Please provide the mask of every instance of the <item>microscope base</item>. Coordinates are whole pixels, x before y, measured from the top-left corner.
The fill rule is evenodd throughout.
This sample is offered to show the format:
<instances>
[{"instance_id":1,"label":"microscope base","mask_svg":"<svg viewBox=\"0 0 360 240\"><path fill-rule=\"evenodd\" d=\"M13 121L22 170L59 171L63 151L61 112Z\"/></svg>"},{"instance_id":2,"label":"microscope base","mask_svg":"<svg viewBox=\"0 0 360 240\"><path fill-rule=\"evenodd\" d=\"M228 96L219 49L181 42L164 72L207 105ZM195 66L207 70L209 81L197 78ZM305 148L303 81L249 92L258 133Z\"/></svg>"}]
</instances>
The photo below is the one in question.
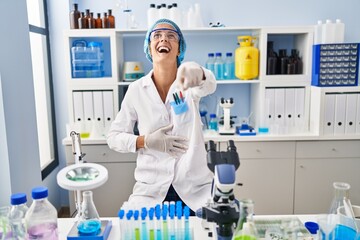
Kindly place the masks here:
<instances>
[{"instance_id":1,"label":"microscope base","mask_svg":"<svg viewBox=\"0 0 360 240\"><path fill-rule=\"evenodd\" d=\"M229 129L225 129L224 127L220 126L219 129L219 134L222 135L234 135L235 133L235 128L233 128L233 127Z\"/></svg>"}]
</instances>

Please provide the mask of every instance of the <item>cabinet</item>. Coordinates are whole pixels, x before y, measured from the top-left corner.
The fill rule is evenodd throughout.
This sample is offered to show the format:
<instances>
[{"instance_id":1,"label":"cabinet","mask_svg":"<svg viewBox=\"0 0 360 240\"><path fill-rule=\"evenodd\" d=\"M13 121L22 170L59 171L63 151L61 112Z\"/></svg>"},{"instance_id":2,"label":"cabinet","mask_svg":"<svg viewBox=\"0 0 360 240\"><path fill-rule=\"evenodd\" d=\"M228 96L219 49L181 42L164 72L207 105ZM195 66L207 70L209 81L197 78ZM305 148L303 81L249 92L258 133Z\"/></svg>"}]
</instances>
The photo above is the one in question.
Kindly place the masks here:
<instances>
[{"instance_id":1,"label":"cabinet","mask_svg":"<svg viewBox=\"0 0 360 240\"><path fill-rule=\"evenodd\" d=\"M360 140L353 141L299 141L296 145L296 166L294 214L324 213L328 213L333 197L333 190L332 183L336 181L345 182L351 184L350 194L351 204L360 205L360 177L359 173L360 165Z\"/></svg>"},{"instance_id":2,"label":"cabinet","mask_svg":"<svg viewBox=\"0 0 360 240\"><path fill-rule=\"evenodd\" d=\"M132 189L135 183L134 175L134 171L136 164L136 154L132 153L119 153L109 149L107 145L103 144L95 144L91 145L82 145L82 152L86 153L84 160L85 162L96 163L103 165L108 171L108 179L106 183L98 188L92 190L94 194L93 193L94 202L100 216L117 216L117 214L124 201L126 201L132 192ZM74 158L72 152L72 145L65 145L67 164L74 164ZM76 211L74 200L74 195L72 191L69 195L70 209L70 213L72 214Z\"/></svg>"},{"instance_id":3,"label":"cabinet","mask_svg":"<svg viewBox=\"0 0 360 240\"><path fill-rule=\"evenodd\" d=\"M294 178L295 156L295 141L281 142L275 142L235 142L240 159L240 166L236 173L236 182L244 184L236 187L234 191L236 197L239 199L251 198L255 203L255 214L293 214ZM221 143L220 149L226 152L227 143Z\"/></svg>"}]
</instances>

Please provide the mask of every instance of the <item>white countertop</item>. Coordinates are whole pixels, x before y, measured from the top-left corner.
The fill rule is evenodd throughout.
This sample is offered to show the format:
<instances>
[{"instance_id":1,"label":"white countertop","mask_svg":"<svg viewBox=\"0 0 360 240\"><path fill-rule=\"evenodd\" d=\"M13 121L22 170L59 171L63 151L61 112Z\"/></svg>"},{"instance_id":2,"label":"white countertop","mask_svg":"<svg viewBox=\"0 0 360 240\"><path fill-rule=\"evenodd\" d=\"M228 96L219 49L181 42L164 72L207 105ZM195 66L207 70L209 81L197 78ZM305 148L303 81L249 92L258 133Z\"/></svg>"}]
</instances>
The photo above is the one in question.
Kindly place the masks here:
<instances>
[{"instance_id":1,"label":"white countertop","mask_svg":"<svg viewBox=\"0 0 360 240\"><path fill-rule=\"evenodd\" d=\"M207 240L214 239L208 237L207 232L203 229L201 225L202 219L195 217L190 217L190 225L194 230L194 240ZM58 218L58 222L59 240L66 240L69 232L75 222L75 218ZM108 240L120 240L120 234L119 219L114 217L110 218L101 218L104 220L112 220L112 228ZM276 219L280 218L284 218L293 216L297 216L303 224L307 221L314 221L316 215L262 215L260 216L255 216L255 218L258 217L264 218L262 217L276 218Z\"/></svg>"}]
</instances>

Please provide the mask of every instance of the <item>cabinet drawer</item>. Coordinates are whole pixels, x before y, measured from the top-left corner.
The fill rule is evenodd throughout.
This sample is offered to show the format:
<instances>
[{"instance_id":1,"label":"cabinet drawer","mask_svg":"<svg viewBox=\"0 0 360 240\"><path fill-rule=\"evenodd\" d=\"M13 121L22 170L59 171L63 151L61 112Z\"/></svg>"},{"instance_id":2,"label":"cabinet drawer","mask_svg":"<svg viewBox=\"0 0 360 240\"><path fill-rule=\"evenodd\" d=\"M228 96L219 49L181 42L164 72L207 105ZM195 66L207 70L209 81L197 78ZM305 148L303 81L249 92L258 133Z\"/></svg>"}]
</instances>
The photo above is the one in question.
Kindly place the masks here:
<instances>
[{"instance_id":1,"label":"cabinet drawer","mask_svg":"<svg viewBox=\"0 0 360 240\"><path fill-rule=\"evenodd\" d=\"M245 158L278 158L276 159L283 158L295 158L295 142L288 141L286 142L235 142L240 159ZM221 151L225 151L227 147L227 143L221 143Z\"/></svg>"},{"instance_id":2,"label":"cabinet drawer","mask_svg":"<svg viewBox=\"0 0 360 240\"><path fill-rule=\"evenodd\" d=\"M327 141L321 140L323 141L309 141L297 142L296 149L296 158L340 158L338 157L345 158L360 157L360 140L346 141Z\"/></svg>"},{"instance_id":3,"label":"cabinet drawer","mask_svg":"<svg viewBox=\"0 0 360 240\"><path fill-rule=\"evenodd\" d=\"M98 144L100 145L83 145L82 148L82 152L86 154L84 158L86 162L95 163L99 163L120 162L135 162L136 160L137 154L135 153L121 153L110 149L106 144L102 145ZM66 160L68 164L70 163L74 163L74 157L72 153L72 148L69 144L65 147L66 149Z\"/></svg>"}]
</instances>

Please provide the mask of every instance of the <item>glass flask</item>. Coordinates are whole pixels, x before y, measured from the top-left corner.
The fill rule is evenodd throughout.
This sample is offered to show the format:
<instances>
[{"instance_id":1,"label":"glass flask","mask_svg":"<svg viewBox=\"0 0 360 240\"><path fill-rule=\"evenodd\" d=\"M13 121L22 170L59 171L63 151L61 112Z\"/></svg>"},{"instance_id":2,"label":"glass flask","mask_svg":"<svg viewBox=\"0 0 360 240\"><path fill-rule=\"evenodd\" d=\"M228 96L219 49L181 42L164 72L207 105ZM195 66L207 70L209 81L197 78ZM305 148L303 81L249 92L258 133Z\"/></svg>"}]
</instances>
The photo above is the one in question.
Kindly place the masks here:
<instances>
[{"instance_id":1,"label":"glass flask","mask_svg":"<svg viewBox=\"0 0 360 240\"><path fill-rule=\"evenodd\" d=\"M245 200L241 200L240 207L241 205L241 211L239 221L237 227L233 236L232 240L255 240L259 239L258 236L257 230L255 226L255 224L253 220L254 210L254 204L253 200L249 199L243 199Z\"/></svg>"},{"instance_id":2,"label":"glass flask","mask_svg":"<svg viewBox=\"0 0 360 240\"><path fill-rule=\"evenodd\" d=\"M101 222L93 200L93 195L92 191L84 191L82 195L83 197L80 212L80 214L77 226L80 235L88 235L86 236L97 235L101 230Z\"/></svg>"}]
</instances>

